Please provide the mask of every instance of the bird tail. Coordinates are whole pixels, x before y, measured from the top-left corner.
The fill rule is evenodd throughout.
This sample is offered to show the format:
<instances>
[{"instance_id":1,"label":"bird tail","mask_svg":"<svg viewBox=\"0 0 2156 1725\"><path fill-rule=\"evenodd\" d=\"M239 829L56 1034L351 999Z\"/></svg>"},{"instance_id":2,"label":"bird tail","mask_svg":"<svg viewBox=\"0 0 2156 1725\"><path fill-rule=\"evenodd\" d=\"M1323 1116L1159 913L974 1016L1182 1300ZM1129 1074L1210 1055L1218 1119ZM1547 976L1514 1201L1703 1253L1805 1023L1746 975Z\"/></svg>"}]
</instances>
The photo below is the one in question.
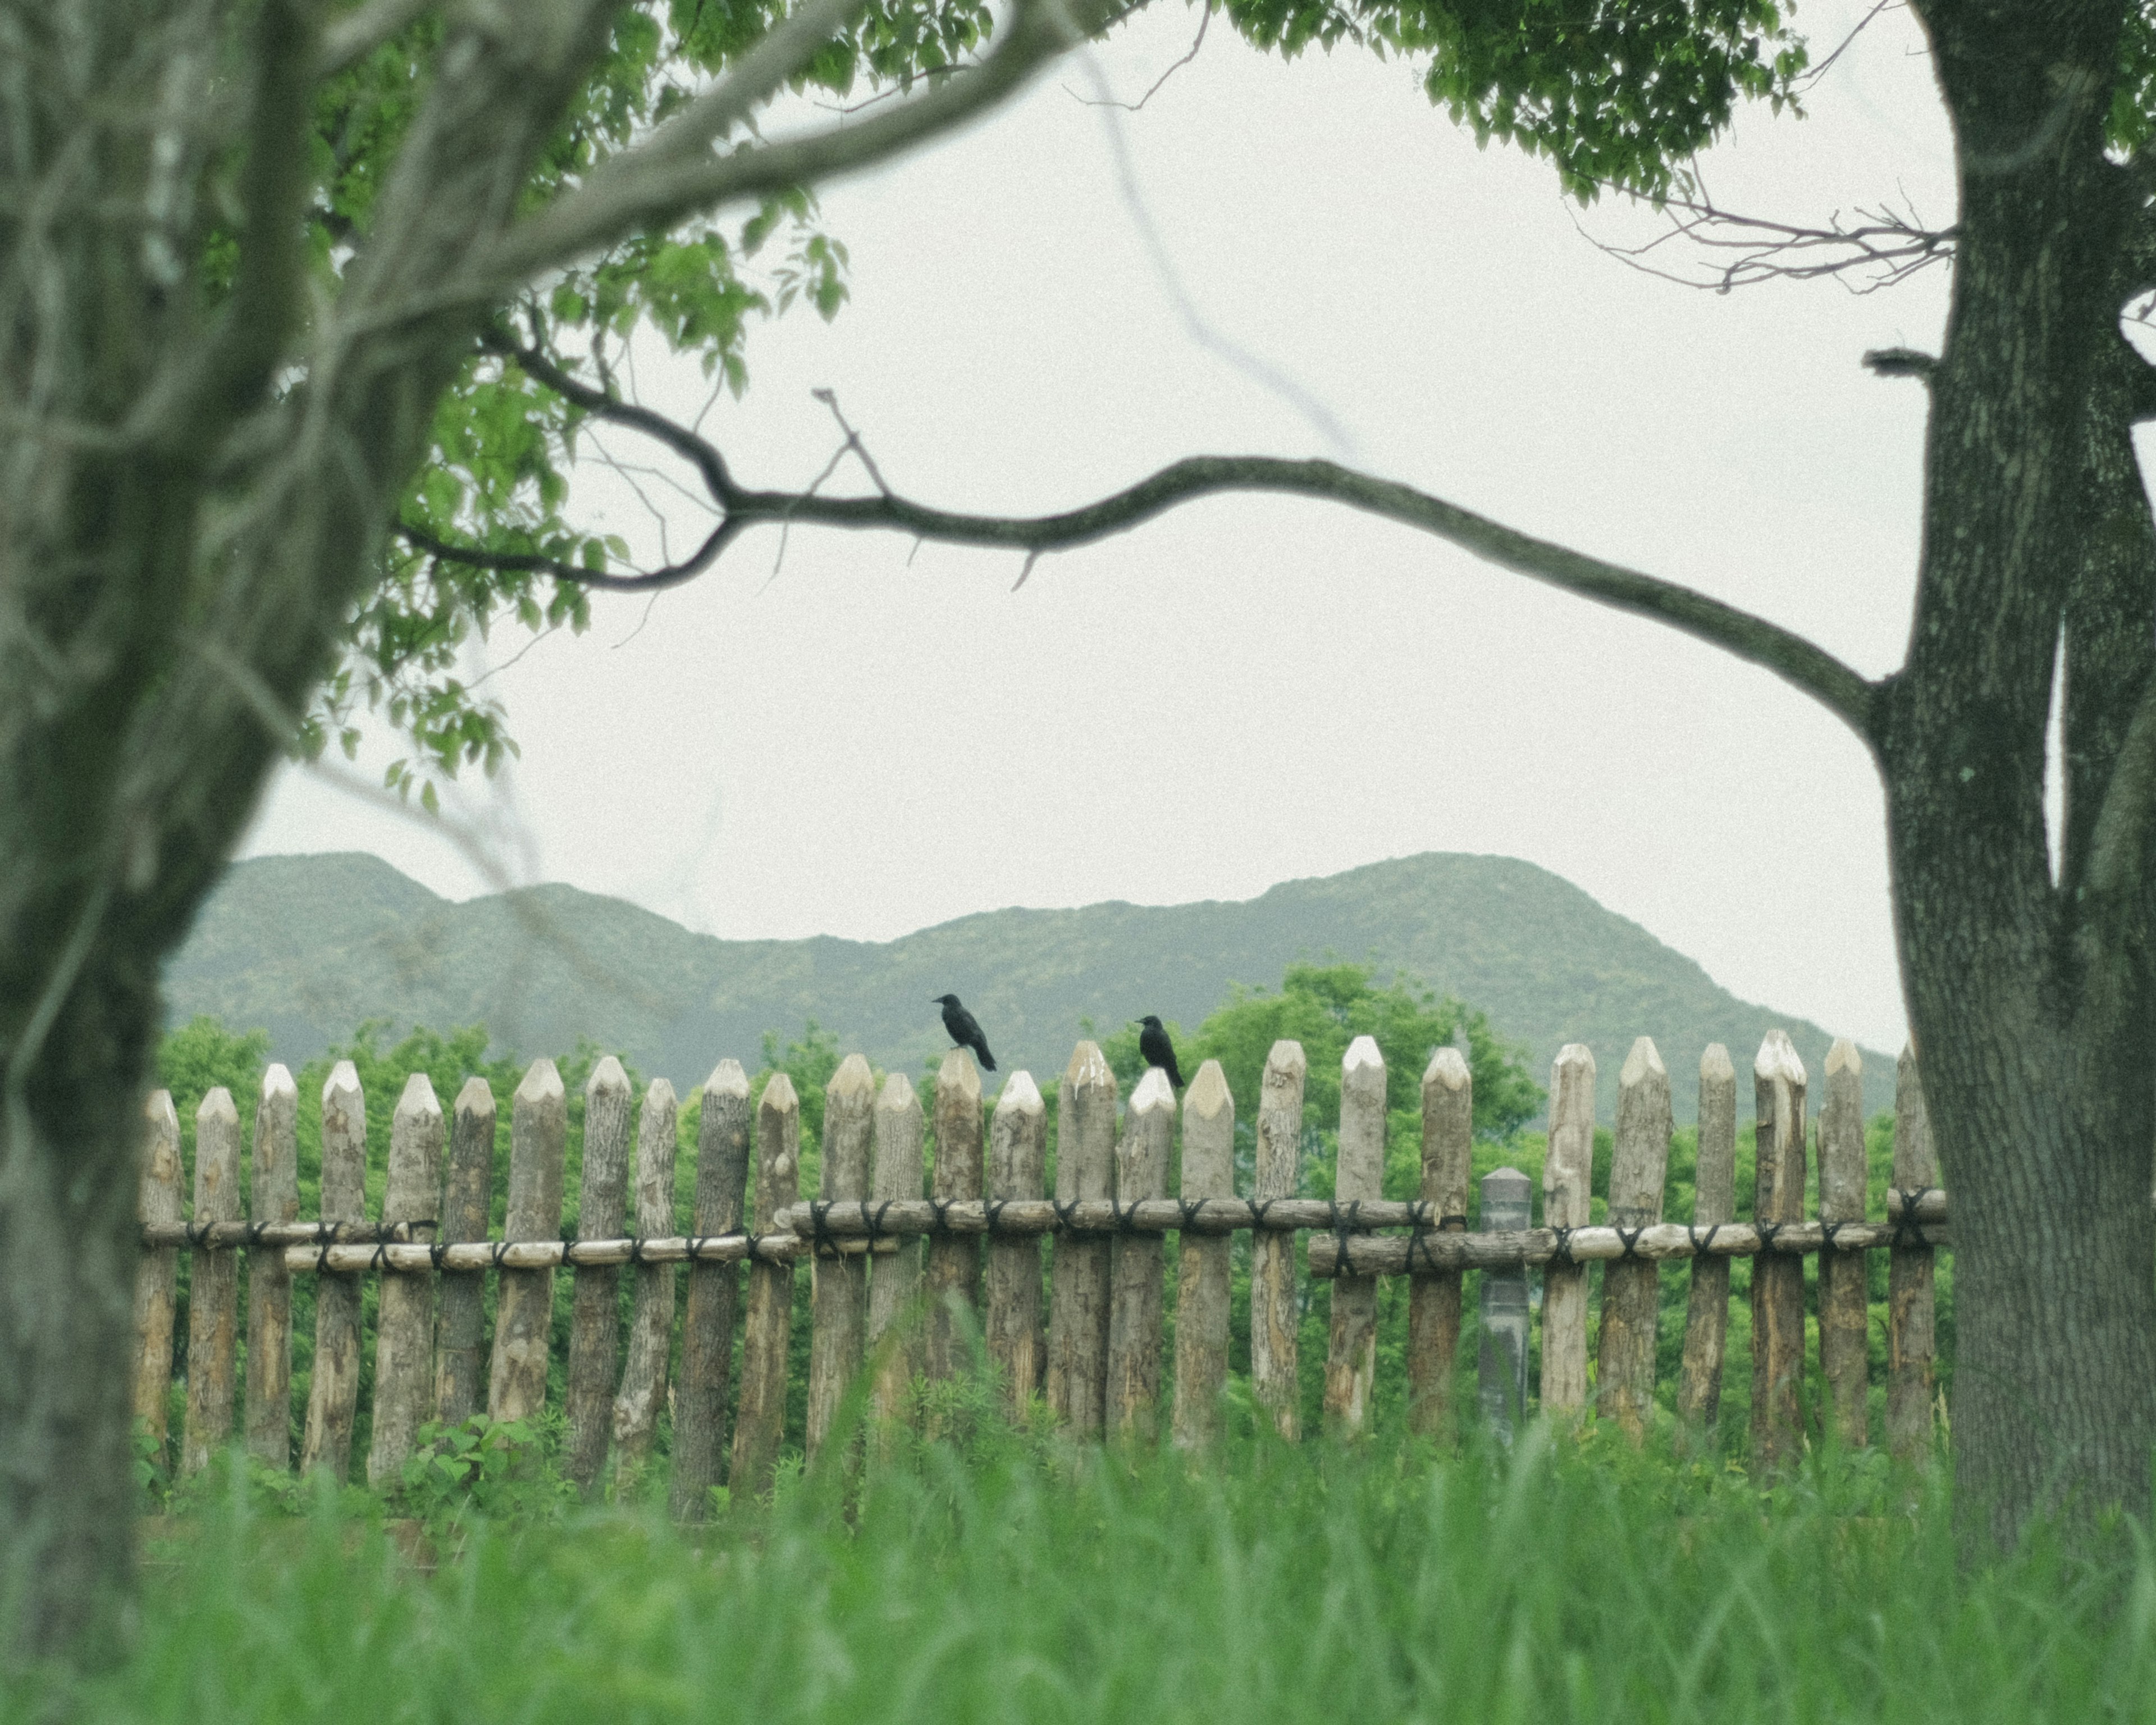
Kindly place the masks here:
<instances>
[{"instance_id":1,"label":"bird tail","mask_svg":"<svg viewBox=\"0 0 2156 1725\"><path fill-rule=\"evenodd\" d=\"M997 1064L983 1040L979 1046L982 1066L986 1071L993 1072L997 1070Z\"/></svg>"}]
</instances>

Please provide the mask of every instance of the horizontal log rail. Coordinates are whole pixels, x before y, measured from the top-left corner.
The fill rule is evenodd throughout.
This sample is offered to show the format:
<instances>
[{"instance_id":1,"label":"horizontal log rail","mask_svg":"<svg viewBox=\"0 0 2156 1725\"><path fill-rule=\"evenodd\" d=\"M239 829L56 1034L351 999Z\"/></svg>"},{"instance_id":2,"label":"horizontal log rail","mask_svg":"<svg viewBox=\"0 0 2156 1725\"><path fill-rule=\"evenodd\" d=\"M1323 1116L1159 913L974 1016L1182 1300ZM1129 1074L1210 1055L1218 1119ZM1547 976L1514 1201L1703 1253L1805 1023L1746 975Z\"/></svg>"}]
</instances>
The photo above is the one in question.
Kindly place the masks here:
<instances>
[{"instance_id":1,"label":"horizontal log rail","mask_svg":"<svg viewBox=\"0 0 2156 1725\"><path fill-rule=\"evenodd\" d=\"M357 1222L317 1223L300 1221L253 1224L234 1221L195 1224L144 1224L141 1244L146 1248L177 1247L213 1250L245 1247L319 1246L325 1244L364 1245L420 1242L435 1224L424 1219L379 1224Z\"/></svg>"},{"instance_id":2,"label":"horizontal log rail","mask_svg":"<svg viewBox=\"0 0 2156 1725\"><path fill-rule=\"evenodd\" d=\"M291 1272L362 1273L374 1269L408 1274L435 1271L465 1274L492 1269L521 1271L588 1266L750 1261L790 1264L808 1254L808 1246L798 1235L781 1234L475 1242L442 1245L419 1243L286 1247L285 1266ZM872 1243L863 1240L850 1249L865 1252Z\"/></svg>"},{"instance_id":3,"label":"horizontal log rail","mask_svg":"<svg viewBox=\"0 0 2156 1725\"><path fill-rule=\"evenodd\" d=\"M1472 1233L1424 1233L1406 1236L1330 1233L1314 1235L1308 1246L1308 1273L1314 1278L1492 1269L1636 1260L1656 1261L1690 1258L1811 1254L1831 1246L1837 1251L1877 1250L1900 1244L1950 1247L1946 1224L1918 1221L1912 1223L1786 1224L1763 1230L1754 1224L1732 1223L1704 1227L1669 1223L1624 1230L1604 1226ZM1344 1272L1339 1259L1344 1247L1348 1255Z\"/></svg>"}]
</instances>

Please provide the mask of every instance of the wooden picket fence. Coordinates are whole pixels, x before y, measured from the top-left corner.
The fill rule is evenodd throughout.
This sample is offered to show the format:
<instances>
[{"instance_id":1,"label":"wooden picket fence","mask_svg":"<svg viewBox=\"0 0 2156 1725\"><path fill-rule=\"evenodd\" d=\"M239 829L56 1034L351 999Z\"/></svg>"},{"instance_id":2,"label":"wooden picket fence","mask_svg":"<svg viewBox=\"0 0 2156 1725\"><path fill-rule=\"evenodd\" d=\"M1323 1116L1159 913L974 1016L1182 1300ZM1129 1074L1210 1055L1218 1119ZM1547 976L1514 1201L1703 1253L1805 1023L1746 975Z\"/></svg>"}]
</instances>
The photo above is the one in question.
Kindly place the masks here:
<instances>
[{"instance_id":1,"label":"wooden picket fence","mask_svg":"<svg viewBox=\"0 0 2156 1725\"><path fill-rule=\"evenodd\" d=\"M200 1471L234 1435L239 1255L249 1263L244 1433L249 1451L275 1469L292 1467L291 1278L316 1276L315 1357L297 1466L347 1472L362 1378L362 1277L380 1275L368 1480L395 1481L429 1421L528 1419L546 1405L555 1271L575 1275L564 1401L566 1475L588 1487L613 1453L632 1465L649 1456L670 1394L676 1266L689 1276L673 1406L671 1503L692 1516L724 1477L737 1493L762 1491L789 1436L814 1458L863 1371L875 1419L901 1418L914 1383L966 1370L971 1317L1014 1412L1039 1395L1074 1437L1156 1438L1196 1449L1219 1440L1229 1352L1231 1235L1251 1231L1250 1347L1252 1398L1285 1438L1297 1437L1298 1233L1308 1276L1332 1281L1323 1418L1343 1438L1369 1427L1376 1365L1377 1277L1410 1277L1406 1363L1411 1426L1445 1432L1467 1270L1481 1271L1480 1414L1507 1435L1532 1406L1559 1419L1589 1412L1589 1264L1604 1262L1594 1409L1638 1439L1654 1409L1659 1280L1665 1260L1692 1260L1676 1414L1690 1426L1712 1425L1723 1373L1732 1257L1753 1255L1752 1445L1757 1462L1784 1461L1807 1435L1804 1255L1816 1253L1822 1414L1849 1444L1868 1442L1866 1253L1891 1253L1886 1418L1895 1451L1922 1453L1933 1431L1933 1251L1946 1244L1947 1209L1912 1055L1899 1070L1892 1185L1884 1222L1868 1220L1861 1059L1846 1040L1828 1055L1818 1133L1820 1215L1805 1219L1806 1071L1779 1030L1758 1052L1754 1219L1735 1220L1736 1070L1719 1044L1702 1057L1695 1214L1683 1224L1662 1219L1672 1109L1670 1077L1650 1040L1636 1042L1620 1076L1605 1223L1588 1226L1595 1130L1594 1056L1574 1044L1553 1065L1542 1227L1532 1227L1528 1177L1508 1168L1486 1175L1471 1219L1472 1080L1457 1050L1438 1049L1423 1077L1420 1198L1383 1200L1387 1072L1374 1040L1358 1039L1344 1055L1333 1198L1298 1198L1306 1058L1294 1041L1276 1044L1262 1076L1251 1194L1235 1194L1235 1104L1218 1062L1206 1061L1178 1103L1163 1070L1148 1070L1127 1102L1097 1045L1080 1042L1060 1086L1055 1193L1045 1191L1046 1106L1029 1075L1014 1072L985 1120L979 1071L965 1050L945 1056L934 1089L936 1164L923 1196L924 1107L908 1079L849 1055L827 1086L819 1196L797 1201L800 1101L784 1073L769 1079L754 1110L744 1069L723 1060L702 1089L691 1235L673 1234L677 1097L655 1080L637 1111L620 1063L601 1060L588 1084L578 1227L562 1236L567 1098L552 1061L536 1061L513 1094L506 1227L488 1238L497 1103L481 1079L466 1082L447 1122L425 1075L409 1079L393 1117L382 1214L365 1217L366 1116L355 1069L340 1063L323 1091L320 1218L299 1219L295 1086L283 1066L269 1068L254 1127L251 1218L239 1217L239 1117L228 1091L213 1090L198 1111L192 1221L182 1218L179 1124L167 1092L151 1096L142 1187L136 1412L165 1443L179 1251L192 1253L182 1473ZM784 1430L795 1276L808 1264L813 1320L804 1430ZM1530 1271L1543 1272L1539 1394L1530 1398ZM1178 1237L1173 1360L1165 1360L1166 1240ZM621 1267L634 1277L626 1344L619 1333ZM1167 1192L1179 1111L1180 1193ZM496 1277L490 1353L485 1335L488 1274ZM739 1385L729 1386L737 1322L742 1340Z\"/></svg>"}]
</instances>

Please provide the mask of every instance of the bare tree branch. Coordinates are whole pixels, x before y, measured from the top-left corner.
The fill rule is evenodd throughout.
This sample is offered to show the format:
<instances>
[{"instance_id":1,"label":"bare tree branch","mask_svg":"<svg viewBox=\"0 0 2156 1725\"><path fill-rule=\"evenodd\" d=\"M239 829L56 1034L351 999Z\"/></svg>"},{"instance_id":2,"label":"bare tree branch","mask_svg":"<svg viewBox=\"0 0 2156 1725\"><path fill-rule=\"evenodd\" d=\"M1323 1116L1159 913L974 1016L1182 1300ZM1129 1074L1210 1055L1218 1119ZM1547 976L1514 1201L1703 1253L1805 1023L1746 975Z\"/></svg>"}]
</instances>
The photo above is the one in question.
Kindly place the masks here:
<instances>
[{"instance_id":1,"label":"bare tree branch","mask_svg":"<svg viewBox=\"0 0 2156 1725\"><path fill-rule=\"evenodd\" d=\"M1135 104L1106 99L1086 97L1065 86L1065 92L1083 105L1114 107L1134 113L1140 111L1177 72L1194 61L1202 49L1213 12L1209 4L1201 12L1200 23L1189 49L1163 71Z\"/></svg>"},{"instance_id":2,"label":"bare tree branch","mask_svg":"<svg viewBox=\"0 0 2156 1725\"><path fill-rule=\"evenodd\" d=\"M398 529L407 542L433 555L472 566L547 574L607 591L649 591L676 585L709 568L738 534L757 524L808 524L860 531L896 531L923 541L1021 551L1028 556L1020 585L1041 554L1075 548L1132 529L1178 506L1208 495L1235 492L1286 494L1336 502L1435 535L1499 566L1632 614L1650 617L1771 670L1816 699L1870 742L1872 684L1823 649L1780 626L1686 588L1537 539L1422 491L1327 461L1204 455L1178 460L1127 489L1076 509L1036 516L993 516L944 511L910 500L883 486L875 496L840 497L749 489L736 483L718 450L699 435L638 404L621 401L577 379L533 352L506 349L531 375L597 418L648 432L696 465L722 518L692 556L653 570L626 574L593 572L546 555L456 546L408 523ZM849 449L868 459L857 434L840 417Z\"/></svg>"},{"instance_id":3,"label":"bare tree branch","mask_svg":"<svg viewBox=\"0 0 2156 1725\"><path fill-rule=\"evenodd\" d=\"M1956 228L1928 228L1912 210L1905 214L1887 205L1854 210L1855 222L1845 222L1837 211L1824 227L1807 227L1725 211L1704 198L1671 198L1666 202L1668 230L1641 245L1628 247L1585 235L1599 249L1643 272L1682 285L1721 292L1766 280L1833 278L1857 295L1876 292L1951 258ZM1650 259L1673 241L1685 241L1728 261L1708 264L1704 274L1661 267Z\"/></svg>"}]
</instances>

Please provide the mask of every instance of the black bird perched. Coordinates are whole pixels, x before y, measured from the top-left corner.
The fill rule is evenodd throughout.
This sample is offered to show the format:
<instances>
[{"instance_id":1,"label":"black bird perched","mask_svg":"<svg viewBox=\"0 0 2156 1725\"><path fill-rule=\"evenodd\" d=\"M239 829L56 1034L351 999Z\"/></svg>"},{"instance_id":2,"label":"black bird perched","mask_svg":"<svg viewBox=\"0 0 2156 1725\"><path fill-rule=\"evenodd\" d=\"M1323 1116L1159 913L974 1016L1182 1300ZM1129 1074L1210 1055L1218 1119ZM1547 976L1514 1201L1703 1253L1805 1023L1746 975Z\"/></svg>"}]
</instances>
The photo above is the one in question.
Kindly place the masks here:
<instances>
[{"instance_id":1,"label":"black bird perched","mask_svg":"<svg viewBox=\"0 0 2156 1725\"><path fill-rule=\"evenodd\" d=\"M942 1024L956 1046L969 1048L977 1055L983 1070L993 1072L998 1068L978 1022L955 995L948 993L937 998L932 1004L941 1004Z\"/></svg>"},{"instance_id":2,"label":"black bird perched","mask_svg":"<svg viewBox=\"0 0 2156 1725\"><path fill-rule=\"evenodd\" d=\"M1142 1027L1138 1046L1142 1056L1148 1066L1163 1068L1170 1078L1172 1087L1179 1091L1183 1086L1172 1040L1158 1016L1149 1014L1139 1020Z\"/></svg>"}]
</instances>

